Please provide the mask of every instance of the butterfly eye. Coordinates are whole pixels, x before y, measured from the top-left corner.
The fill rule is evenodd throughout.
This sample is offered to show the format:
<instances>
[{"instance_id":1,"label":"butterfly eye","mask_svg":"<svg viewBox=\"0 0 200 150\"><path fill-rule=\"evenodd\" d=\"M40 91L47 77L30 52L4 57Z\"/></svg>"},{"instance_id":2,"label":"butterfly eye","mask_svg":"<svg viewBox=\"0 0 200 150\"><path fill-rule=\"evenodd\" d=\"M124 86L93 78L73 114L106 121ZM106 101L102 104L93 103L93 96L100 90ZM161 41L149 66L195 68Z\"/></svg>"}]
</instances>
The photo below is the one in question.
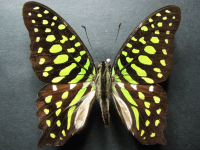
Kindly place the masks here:
<instances>
[{"instance_id":1,"label":"butterfly eye","mask_svg":"<svg viewBox=\"0 0 200 150\"><path fill-rule=\"evenodd\" d=\"M109 70L111 67L111 65L109 63L108 66Z\"/></svg>"},{"instance_id":2,"label":"butterfly eye","mask_svg":"<svg viewBox=\"0 0 200 150\"><path fill-rule=\"evenodd\" d=\"M98 71L100 69L101 65L102 64L98 64L97 67Z\"/></svg>"}]
</instances>

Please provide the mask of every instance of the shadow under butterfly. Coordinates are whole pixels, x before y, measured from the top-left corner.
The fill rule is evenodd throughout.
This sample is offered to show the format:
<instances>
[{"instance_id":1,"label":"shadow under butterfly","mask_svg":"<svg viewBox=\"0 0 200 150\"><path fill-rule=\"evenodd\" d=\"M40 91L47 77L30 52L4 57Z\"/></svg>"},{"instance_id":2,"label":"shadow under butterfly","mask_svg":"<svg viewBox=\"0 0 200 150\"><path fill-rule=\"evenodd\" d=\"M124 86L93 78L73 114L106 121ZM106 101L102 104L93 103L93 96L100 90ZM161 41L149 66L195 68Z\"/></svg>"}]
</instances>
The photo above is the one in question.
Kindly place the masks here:
<instances>
[{"instance_id":1,"label":"shadow under butterfly","mask_svg":"<svg viewBox=\"0 0 200 150\"><path fill-rule=\"evenodd\" d=\"M39 79L47 84L38 92L37 107L36 115L41 119L38 126L42 131L42 135L38 143L38 147L46 145L61 146L65 144L68 139L85 126L93 102L96 97L100 104L102 116L105 126L109 126L110 117L109 110L109 99L113 98L118 113L126 127L137 139L140 143L146 145L159 144L166 145L166 140L163 134L163 130L165 129L168 103L166 97L166 93L160 85L158 84L166 80L169 75L172 66L173 56L173 43L174 35L179 26L181 18L181 12L179 7L174 5L166 6L152 13L137 26L125 41L118 53L111 68L110 59L103 61L95 68L91 55L82 41L76 33L64 19L51 9L44 5L37 2L26 2L23 7L23 17L25 25L28 30L31 41L30 47L31 51L30 59L33 69Z\"/></svg>"}]
</instances>

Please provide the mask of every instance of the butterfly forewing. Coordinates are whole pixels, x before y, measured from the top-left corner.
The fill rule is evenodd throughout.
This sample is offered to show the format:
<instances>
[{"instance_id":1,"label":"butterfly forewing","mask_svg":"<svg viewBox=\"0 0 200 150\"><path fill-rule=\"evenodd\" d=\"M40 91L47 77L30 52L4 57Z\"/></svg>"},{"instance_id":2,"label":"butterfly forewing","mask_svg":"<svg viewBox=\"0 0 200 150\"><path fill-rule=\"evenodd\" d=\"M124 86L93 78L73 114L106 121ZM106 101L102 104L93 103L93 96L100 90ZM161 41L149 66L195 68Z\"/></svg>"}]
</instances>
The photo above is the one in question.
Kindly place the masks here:
<instances>
[{"instance_id":1,"label":"butterfly forewing","mask_svg":"<svg viewBox=\"0 0 200 150\"><path fill-rule=\"evenodd\" d=\"M128 83L137 84L154 84L159 83L166 80L170 72L172 64L173 58L172 54L173 52L173 43L174 35L179 26L181 15L180 8L177 6L166 6L154 12L150 15L132 32L123 45L117 55L114 62L112 70L112 75L115 75L116 80Z\"/></svg>"},{"instance_id":2,"label":"butterfly forewing","mask_svg":"<svg viewBox=\"0 0 200 150\"><path fill-rule=\"evenodd\" d=\"M145 85L125 84L120 82L116 82L113 86L113 96L119 115L129 131L143 144L157 144L157 143L165 145L166 141L163 134L163 131L166 126L165 119L167 115L167 108L168 104L165 91L158 85Z\"/></svg>"},{"instance_id":3,"label":"butterfly forewing","mask_svg":"<svg viewBox=\"0 0 200 150\"><path fill-rule=\"evenodd\" d=\"M38 141L38 146L40 147L47 144L56 146L57 145L63 145L74 133L78 131L84 126L94 98L95 94L95 87L93 82L83 82L85 83L71 84L48 84L40 90L38 94L38 98L37 102L36 102L38 106L36 115L40 118L40 122L38 126L43 132L39 142Z\"/></svg>"},{"instance_id":4,"label":"butterfly forewing","mask_svg":"<svg viewBox=\"0 0 200 150\"><path fill-rule=\"evenodd\" d=\"M24 4L23 11L23 16L25 25L28 29L31 42L30 49L31 47L31 54L30 59L32 63L33 69L40 80L47 83L74 83L87 81L91 81L93 76L96 72L93 61L87 49L79 37L66 21L65 21L55 12L49 8L39 3L35 2L28 2Z\"/></svg>"}]
</instances>

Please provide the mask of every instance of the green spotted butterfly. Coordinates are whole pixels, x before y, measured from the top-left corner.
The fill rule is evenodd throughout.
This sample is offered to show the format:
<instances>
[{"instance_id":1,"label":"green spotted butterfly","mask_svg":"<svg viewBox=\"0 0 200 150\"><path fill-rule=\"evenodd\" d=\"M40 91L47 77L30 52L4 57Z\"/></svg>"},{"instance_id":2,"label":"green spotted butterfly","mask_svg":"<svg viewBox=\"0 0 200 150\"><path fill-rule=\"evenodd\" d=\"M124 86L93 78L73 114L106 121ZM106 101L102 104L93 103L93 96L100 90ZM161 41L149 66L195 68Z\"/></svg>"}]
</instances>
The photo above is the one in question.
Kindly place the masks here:
<instances>
[{"instance_id":1,"label":"green spotted butterfly","mask_svg":"<svg viewBox=\"0 0 200 150\"><path fill-rule=\"evenodd\" d=\"M30 59L34 72L41 81L48 83L38 92L37 107L37 115L40 119L38 127L43 131L42 135L38 143L39 148L45 144L59 146L64 145L68 139L85 126L92 104L95 98L99 101L105 126L109 125L110 118L109 109L109 101L112 95L117 110L123 122L128 130L143 144L160 144L164 145L167 143L162 131L166 126L166 120L168 103L166 97L166 92L157 84L166 80L171 70L173 58L173 43L174 35L179 26L181 18L180 7L172 5L164 7L152 13L136 27L124 43L118 53L111 68L110 63L110 59L103 61L95 68L94 63L89 52L83 42L71 27L64 19L51 9L37 2L26 2L23 7L23 17L25 25L28 30L31 41L30 47L31 51Z\"/></svg>"}]
</instances>

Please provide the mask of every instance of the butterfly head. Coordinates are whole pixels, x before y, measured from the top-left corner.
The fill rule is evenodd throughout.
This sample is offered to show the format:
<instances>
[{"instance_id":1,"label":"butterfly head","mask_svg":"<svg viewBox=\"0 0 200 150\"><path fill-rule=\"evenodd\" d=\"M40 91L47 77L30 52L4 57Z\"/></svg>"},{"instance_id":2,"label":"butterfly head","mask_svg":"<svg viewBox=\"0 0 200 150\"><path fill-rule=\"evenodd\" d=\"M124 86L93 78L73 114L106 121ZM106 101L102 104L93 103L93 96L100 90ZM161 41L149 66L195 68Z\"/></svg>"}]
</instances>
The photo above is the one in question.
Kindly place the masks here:
<instances>
[{"instance_id":1,"label":"butterfly head","mask_svg":"<svg viewBox=\"0 0 200 150\"><path fill-rule=\"evenodd\" d=\"M99 62L101 63L97 65L97 70L105 70L105 68L110 70L111 68L110 61L112 60L109 58L107 58L106 61Z\"/></svg>"}]
</instances>

